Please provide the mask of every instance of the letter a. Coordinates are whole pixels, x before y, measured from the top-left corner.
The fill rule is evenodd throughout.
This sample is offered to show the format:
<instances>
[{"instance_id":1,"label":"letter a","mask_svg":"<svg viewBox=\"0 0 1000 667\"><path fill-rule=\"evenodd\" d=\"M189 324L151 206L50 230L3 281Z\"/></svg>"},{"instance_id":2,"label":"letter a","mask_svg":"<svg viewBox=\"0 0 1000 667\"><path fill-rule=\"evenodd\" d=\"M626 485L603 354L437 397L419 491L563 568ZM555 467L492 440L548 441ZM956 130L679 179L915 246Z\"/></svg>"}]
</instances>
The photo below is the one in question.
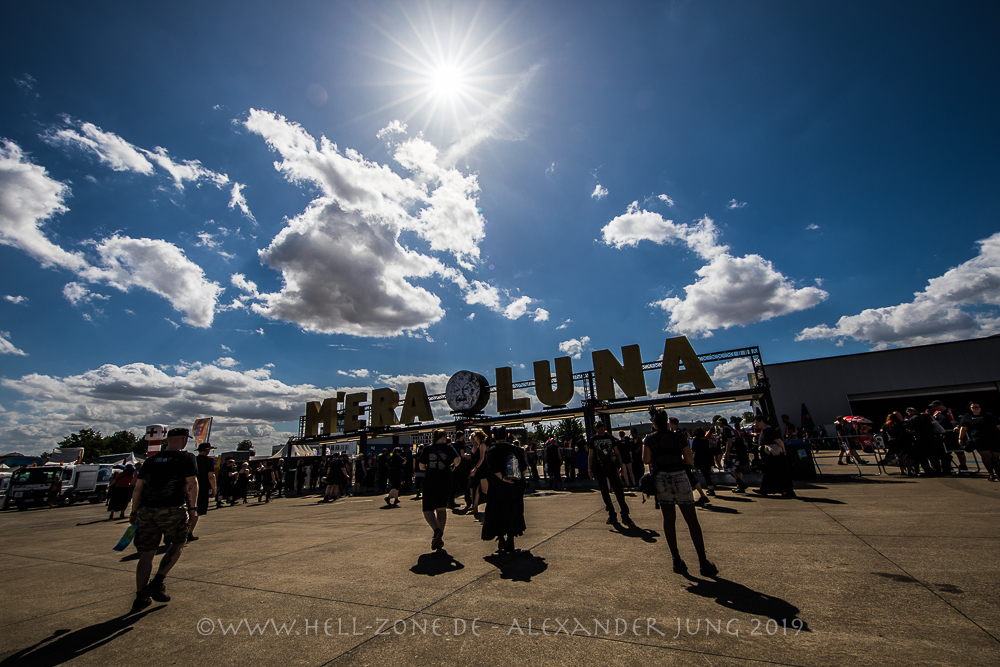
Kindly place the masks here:
<instances>
[{"instance_id":1,"label":"letter a","mask_svg":"<svg viewBox=\"0 0 1000 667\"><path fill-rule=\"evenodd\" d=\"M676 394L680 384L691 383L700 391L713 388L716 386L685 336L672 338L666 339L663 356L658 390L658 394ZM679 367L683 364L683 370Z\"/></svg>"}]
</instances>

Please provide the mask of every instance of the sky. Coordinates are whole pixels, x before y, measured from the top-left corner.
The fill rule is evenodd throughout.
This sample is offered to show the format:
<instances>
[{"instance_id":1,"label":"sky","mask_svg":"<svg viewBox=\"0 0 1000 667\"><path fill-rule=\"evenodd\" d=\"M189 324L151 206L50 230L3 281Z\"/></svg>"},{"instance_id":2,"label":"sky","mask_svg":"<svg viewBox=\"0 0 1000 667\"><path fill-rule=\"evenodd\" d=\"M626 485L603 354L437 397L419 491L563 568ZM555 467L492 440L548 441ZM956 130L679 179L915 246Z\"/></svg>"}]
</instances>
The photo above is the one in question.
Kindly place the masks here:
<instances>
[{"instance_id":1,"label":"sky","mask_svg":"<svg viewBox=\"0 0 1000 667\"><path fill-rule=\"evenodd\" d=\"M765 364L993 335L1000 331L1000 90L999 9L990 3L797 2L264 2L78 3L41 1L0 7L0 439L0 450L39 453L80 428L142 431L146 424L190 425L198 417L215 417L212 441L226 448L247 437L263 450L295 433L305 402L347 391L423 382L435 394L458 369L482 373L493 383L495 367L511 366L515 381L531 379L533 361L571 355L575 371L591 370L591 351L640 344L644 361L658 358L666 338L685 334L699 353L759 345ZM745 361L708 366L720 388L746 385Z\"/></svg>"}]
</instances>

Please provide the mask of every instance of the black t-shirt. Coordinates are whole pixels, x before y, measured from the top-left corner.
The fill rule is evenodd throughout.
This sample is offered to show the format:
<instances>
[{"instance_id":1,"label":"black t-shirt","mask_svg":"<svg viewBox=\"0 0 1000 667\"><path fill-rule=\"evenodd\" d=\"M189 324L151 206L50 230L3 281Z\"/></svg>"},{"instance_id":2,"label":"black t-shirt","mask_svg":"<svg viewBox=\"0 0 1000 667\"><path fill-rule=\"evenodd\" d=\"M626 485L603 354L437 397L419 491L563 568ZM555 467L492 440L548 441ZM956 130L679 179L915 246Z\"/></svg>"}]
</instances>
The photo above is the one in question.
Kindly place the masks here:
<instances>
[{"instance_id":1,"label":"black t-shirt","mask_svg":"<svg viewBox=\"0 0 1000 667\"><path fill-rule=\"evenodd\" d=\"M652 457L650 465L653 472L677 472L685 470L686 466L683 455L684 448L689 446L686 436L678 431L669 431L661 432L657 431L647 436L643 441L643 445L651 450Z\"/></svg>"},{"instance_id":2,"label":"black t-shirt","mask_svg":"<svg viewBox=\"0 0 1000 667\"><path fill-rule=\"evenodd\" d=\"M204 456L198 455L196 456L197 470L197 477L200 487L206 487L210 484L208 475L214 472L214 460L209 456Z\"/></svg>"},{"instance_id":3,"label":"black t-shirt","mask_svg":"<svg viewBox=\"0 0 1000 667\"><path fill-rule=\"evenodd\" d=\"M758 444L763 446L766 445L773 444L781 438L780 432L776 428L768 426L763 429L759 435Z\"/></svg>"},{"instance_id":4,"label":"black t-shirt","mask_svg":"<svg viewBox=\"0 0 1000 667\"><path fill-rule=\"evenodd\" d=\"M617 440L608 434L599 434L592 437L588 443L588 447L594 452L595 464L595 473L602 470L609 473L614 472L619 462L615 454L615 449L617 446Z\"/></svg>"},{"instance_id":5,"label":"black t-shirt","mask_svg":"<svg viewBox=\"0 0 1000 667\"><path fill-rule=\"evenodd\" d=\"M451 484L451 464L459 455L449 443L436 443L424 448L417 461L425 466L425 484L433 485L438 483L445 484Z\"/></svg>"},{"instance_id":6,"label":"black t-shirt","mask_svg":"<svg viewBox=\"0 0 1000 667\"><path fill-rule=\"evenodd\" d=\"M970 413L963 415L959 424L966 429L970 443L977 444L993 444L1000 440L1000 431L998 431L997 426L1000 422L996 416L990 413L981 412L978 417Z\"/></svg>"},{"instance_id":7,"label":"black t-shirt","mask_svg":"<svg viewBox=\"0 0 1000 667\"><path fill-rule=\"evenodd\" d=\"M561 462L561 458L562 448L560 444L556 442L551 442L546 448L546 452L547 462L550 466L557 465Z\"/></svg>"},{"instance_id":8,"label":"black t-shirt","mask_svg":"<svg viewBox=\"0 0 1000 667\"><path fill-rule=\"evenodd\" d=\"M146 459L139 470L138 477L143 480L144 486L140 502L142 507L154 508L179 507L185 505L186 493L186 478L198 476L196 457L191 452L181 451L161 451Z\"/></svg>"}]
</instances>

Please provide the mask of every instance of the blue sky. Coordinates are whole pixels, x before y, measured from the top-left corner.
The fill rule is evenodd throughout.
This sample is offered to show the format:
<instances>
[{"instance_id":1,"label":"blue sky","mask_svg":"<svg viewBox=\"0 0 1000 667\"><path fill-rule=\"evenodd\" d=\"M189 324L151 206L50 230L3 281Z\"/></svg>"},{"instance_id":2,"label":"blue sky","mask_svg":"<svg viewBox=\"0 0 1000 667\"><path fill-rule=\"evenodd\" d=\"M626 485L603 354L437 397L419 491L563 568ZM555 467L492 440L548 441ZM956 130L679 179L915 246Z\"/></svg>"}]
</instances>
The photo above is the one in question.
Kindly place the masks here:
<instances>
[{"instance_id":1,"label":"blue sky","mask_svg":"<svg viewBox=\"0 0 1000 667\"><path fill-rule=\"evenodd\" d=\"M1000 301L1000 171L998 10L984 3L761 2L331 3L63 3L37 2L0 8L0 355L0 449L36 452L83 426L112 430L216 416L213 440L228 446L247 436L264 446L284 441L306 402L345 388L398 387L420 379L436 392L454 371L513 366L515 380L531 379L531 362L573 354L575 370L591 369L589 351L639 343L645 359L656 359L667 336L686 334L700 353L758 344L767 363L996 334ZM711 368L721 387L745 377L746 367Z\"/></svg>"}]
</instances>

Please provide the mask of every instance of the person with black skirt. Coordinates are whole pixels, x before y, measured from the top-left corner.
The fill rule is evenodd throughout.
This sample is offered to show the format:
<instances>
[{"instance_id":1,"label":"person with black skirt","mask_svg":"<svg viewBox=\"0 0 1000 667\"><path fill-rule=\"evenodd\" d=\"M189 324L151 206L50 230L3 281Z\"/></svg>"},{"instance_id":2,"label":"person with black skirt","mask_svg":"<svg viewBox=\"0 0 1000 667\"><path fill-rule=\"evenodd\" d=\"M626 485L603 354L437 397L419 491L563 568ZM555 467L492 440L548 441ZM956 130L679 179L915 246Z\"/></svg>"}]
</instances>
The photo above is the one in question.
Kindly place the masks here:
<instances>
[{"instance_id":1,"label":"person with black skirt","mask_svg":"<svg viewBox=\"0 0 1000 667\"><path fill-rule=\"evenodd\" d=\"M977 451L989 475L988 480L992 482L1000 481L1000 420L995 415L982 411L981 407L976 401L968 404L969 413L963 415L960 421L959 442L968 441L967 448Z\"/></svg>"},{"instance_id":2,"label":"person with black skirt","mask_svg":"<svg viewBox=\"0 0 1000 667\"><path fill-rule=\"evenodd\" d=\"M760 495L779 494L783 498L795 498L790 467L786 450L778 429L768 426L766 419L763 415L758 415L755 419L754 429L759 435L759 443L763 465L762 483L759 489L755 489L754 493Z\"/></svg>"},{"instance_id":3,"label":"person with black skirt","mask_svg":"<svg viewBox=\"0 0 1000 667\"><path fill-rule=\"evenodd\" d=\"M490 473L488 487L488 500L483 522L481 538L485 541L498 540L498 553L515 553L514 538L522 535L525 529L523 493L524 479L527 469L527 464L523 451L507 441L506 429L499 427L493 433L496 443L488 452L486 462Z\"/></svg>"},{"instance_id":4,"label":"person with black skirt","mask_svg":"<svg viewBox=\"0 0 1000 667\"><path fill-rule=\"evenodd\" d=\"M425 519L434 531L431 544L432 550L444 549L443 536L448 514L448 506L453 498L453 472L462 459L455 450L447 441L447 435L444 429L435 429L432 434L432 444L422 450L418 459L418 468L425 472L423 487L422 508Z\"/></svg>"}]
</instances>

